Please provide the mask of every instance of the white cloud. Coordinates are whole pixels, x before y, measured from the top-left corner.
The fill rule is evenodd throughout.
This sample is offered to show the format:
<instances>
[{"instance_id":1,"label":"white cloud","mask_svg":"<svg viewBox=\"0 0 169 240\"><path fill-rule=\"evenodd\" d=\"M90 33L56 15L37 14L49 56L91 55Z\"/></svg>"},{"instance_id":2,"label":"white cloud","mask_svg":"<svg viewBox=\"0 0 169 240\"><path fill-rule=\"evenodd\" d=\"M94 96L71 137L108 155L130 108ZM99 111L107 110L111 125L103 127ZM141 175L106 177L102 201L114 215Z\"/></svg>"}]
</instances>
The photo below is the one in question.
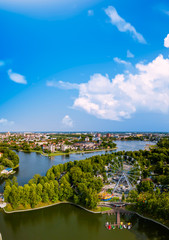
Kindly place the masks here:
<instances>
[{"instance_id":1,"label":"white cloud","mask_svg":"<svg viewBox=\"0 0 169 240\"><path fill-rule=\"evenodd\" d=\"M129 51L131 50L127 50L127 58L134 58L134 54Z\"/></svg>"},{"instance_id":2,"label":"white cloud","mask_svg":"<svg viewBox=\"0 0 169 240\"><path fill-rule=\"evenodd\" d=\"M9 71L8 69L8 75L10 79L11 80L17 83L23 84L27 84L27 79L26 81L25 76L21 75L22 74L14 73L11 68Z\"/></svg>"},{"instance_id":3,"label":"white cloud","mask_svg":"<svg viewBox=\"0 0 169 240\"><path fill-rule=\"evenodd\" d=\"M133 38L137 40L139 42L145 44L146 42L146 41L142 35L136 31L136 29L131 24L127 22L120 16L119 15L116 10L113 6L109 6L106 10L105 8L105 13L110 17L111 21L111 23L117 27L120 32L130 32Z\"/></svg>"},{"instance_id":4,"label":"white cloud","mask_svg":"<svg viewBox=\"0 0 169 240\"><path fill-rule=\"evenodd\" d=\"M73 106L75 108L81 109L92 115L96 116L97 118L113 120L121 120L129 118L133 115L132 114L141 109L145 111L152 111L157 112L168 113L169 111L169 58L164 59L163 55L160 55L152 61L147 64L140 63L135 65L135 75L131 72L126 73L122 74L118 74L111 80L108 75L104 76L100 74L95 74L91 76L89 81L85 83L81 83L79 86L79 96L75 100Z\"/></svg>"},{"instance_id":5,"label":"white cloud","mask_svg":"<svg viewBox=\"0 0 169 240\"><path fill-rule=\"evenodd\" d=\"M13 125L15 123L12 121L10 121L4 118L1 118L0 120L0 124L5 125Z\"/></svg>"},{"instance_id":6,"label":"white cloud","mask_svg":"<svg viewBox=\"0 0 169 240\"><path fill-rule=\"evenodd\" d=\"M5 62L1 60L0 61L0 67L5 65Z\"/></svg>"},{"instance_id":7,"label":"white cloud","mask_svg":"<svg viewBox=\"0 0 169 240\"><path fill-rule=\"evenodd\" d=\"M55 81L47 81L46 84L46 86L51 87L58 87L66 89L79 89L79 85L74 83L65 82L61 81L57 82Z\"/></svg>"},{"instance_id":8,"label":"white cloud","mask_svg":"<svg viewBox=\"0 0 169 240\"><path fill-rule=\"evenodd\" d=\"M121 58L115 57L113 60L117 63L126 65L130 65L132 63L119 59Z\"/></svg>"},{"instance_id":9,"label":"white cloud","mask_svg":"<svg viewBox=\"0 0 169 240\"><path fill-rule=\"evenodd\" d=\"M88 10L88 16L93 16L94 15L94 11L92 10Z\"/></svg>"},{"instance_id":10,"label":"white cloud","mask_svg":"<svg viewBox=\"0 0 169 240\"><path fill-rule=\"evenodd\" d=\"M164 40L164 46L167 48L169 48L169 33L166 38Z\"/></svg>"},{"instance_id":11,"label":"white cloud","mask_svg":"<svg viewBox=\"0 0 169 240\"><path fill-rule=\"evenodd\" d=\"M65 115L65 116L62 120L62 124L66 126L67 127L73 127L73 122L69 115Z\"/></svg>"}]
</instances>

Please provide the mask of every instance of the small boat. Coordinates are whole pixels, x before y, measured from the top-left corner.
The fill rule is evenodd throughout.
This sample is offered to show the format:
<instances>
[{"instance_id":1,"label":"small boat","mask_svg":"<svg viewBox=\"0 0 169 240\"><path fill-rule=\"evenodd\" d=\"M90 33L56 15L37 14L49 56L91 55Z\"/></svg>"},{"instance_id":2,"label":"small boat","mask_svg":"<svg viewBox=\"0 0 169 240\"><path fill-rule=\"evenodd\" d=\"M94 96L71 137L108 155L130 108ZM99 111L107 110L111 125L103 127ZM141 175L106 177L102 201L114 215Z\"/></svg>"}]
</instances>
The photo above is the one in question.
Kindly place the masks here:
<instances>
[{"instance_id":1,"label":"small boat","mask_svg":"<svg viewBox=\"0 0 169 240\"><path fill-rule=\"evenodd\" d=\"M109 224L109 222L107 222L106 221L105 226L108 226Z\"/></svg>"},{"instance_id":2,"label":"small boat","mask_svg":"<svg viewBox=\"0 0 169 240\"><path fill-rule=\"evenodd\" d=\"M131 223L128 223L127 229L129 229L130 230L132 226Z\"/></svg>"},{"instance_id":3,"label":"small boat","mask_svg":"<svg viewBox=\"0 0 169 240\"><path fill-rule=\"evenodd\" d=\"M114 231L115 227L113 224L111 227Z\"/></svg>"},{"instance_id":4,"label":"small boat","mask_svg":"<svg viewBox=\"0 0 169 240\"><path fill-rule=\"evenodd\" d=\"M108 228L108 230L111 230L111 225L109 223Z\"/></svg>"},{"instance_id":5,"label":"small boat","mask_svg":"<svg viewBox=\"0 0 169 240\"><path fill-rule=\"evenodd\" d=\"M123 225L121 225L120 224L119 229L123 229Z\"/></svg>"}]
</instances>

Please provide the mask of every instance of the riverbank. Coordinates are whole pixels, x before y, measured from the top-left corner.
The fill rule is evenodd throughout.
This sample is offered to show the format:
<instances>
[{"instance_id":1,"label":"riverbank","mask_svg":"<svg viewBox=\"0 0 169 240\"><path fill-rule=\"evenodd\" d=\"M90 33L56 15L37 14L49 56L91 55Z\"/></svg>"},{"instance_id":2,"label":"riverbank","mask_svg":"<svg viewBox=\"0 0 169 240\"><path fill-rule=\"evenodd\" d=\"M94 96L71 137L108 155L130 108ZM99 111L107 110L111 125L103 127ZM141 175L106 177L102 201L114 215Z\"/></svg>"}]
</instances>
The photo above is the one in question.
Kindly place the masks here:
<instances>
[{"instance_id":1,"label":"riverbank","mask_svg":"<svg viewBox=\"0 0 169 240\"><path fill-rule=\"evenodd\" d=\"M75 154L79 154L83 153L81 154L88 153L98 152L105 151L112 151L118 149L116 148L112 148L110 149L103 149L91 150L87 151L89 150L85 151L73 151L66 153L67 152L62 152L50 153L46 155L49 157L63 155Z\"/></svg>"},{"instance_id":2,"label":"riverbank","mask_svg":"<svg viewBox=\"0 0 169 240\"><path fill-rule=\"evenodd\" d=\"M169 231L169 220L167 221L162 220L164 219L158 219L151 215L145 214L146 213L137 212L131 207L133 206L129 206L129 205L125 207L127 211L128 211L134 214L138 215L138 216L143 218L154 222L161 225L162 226L168 229Z\"/></svg>"},{"instance_id":3,"label":"riverbank","mask_svg":"<svg viewBox=\"0 0 169 240\"><path fill-rule=\"evenodd\" d=\"M11 205L7 204L7 205L4 209L3 207L4 212L8 214L17 213L32 211L38 210L54 206L61 204L70 204L85 210L91 213L103 213L103 212L111 209L112 208L104 207L98 207L95 209L91 210L84 207L80 205L76 204L72 202L64 201L60 202L52 203L50 204L46 203L42 203L38 205L34 208L23 208L22 210L22 206L19 210L19 208L16 210L12 210Z\"/></svg>"},{"instance_id":4,"label":"riverbank","mask_svg":"<svg viewBox=\"0 0 169 240\"><path fill-rule=\"evenodd\" d=\"M112 151L117 149L117 147L114 148L107 149L103 149L91 150L81 151L77 151L63 152L59 151L52 153L45 153L42 151L31 150L28 152L22 150L18 150L21 152L28 153L34 152L38 154L40 154L44 156L50 157L57 156L65 155L76 154L81 154L90 153L97 152L106 151L104 152L108 151Z\"/></svg>"},{"instance_id":5,"label":"riverbank","mask_svg":"<svg viewBox=\"0 0 169 240\"><path fill-rule=\"evenodd\" d=\"M111 208L105 207L98 207L95 209L91 210L84 207L80 205L74 203L72 202L65 201L61 202L58 202L50 204L46 204L46 203L41 204L41 206L33 208L22 209L14 210L10 210L12 211L5 209L8 208L8 205L4 208L3 209L6 214L20 213L25 212L38 210L54 206L61 204L69 204L80 208L90 213L97 214L102 214L108 210L112 209ZM151 221L164 227L169 230L169 222L164 223L164 220L163 222L159 219L155 219L151 216L146 216L141 213L136 212L129 209L130 207L128 206L124 208L130 213L135 214L140 217L147 220Z\"/></svg>"}]
</instances>

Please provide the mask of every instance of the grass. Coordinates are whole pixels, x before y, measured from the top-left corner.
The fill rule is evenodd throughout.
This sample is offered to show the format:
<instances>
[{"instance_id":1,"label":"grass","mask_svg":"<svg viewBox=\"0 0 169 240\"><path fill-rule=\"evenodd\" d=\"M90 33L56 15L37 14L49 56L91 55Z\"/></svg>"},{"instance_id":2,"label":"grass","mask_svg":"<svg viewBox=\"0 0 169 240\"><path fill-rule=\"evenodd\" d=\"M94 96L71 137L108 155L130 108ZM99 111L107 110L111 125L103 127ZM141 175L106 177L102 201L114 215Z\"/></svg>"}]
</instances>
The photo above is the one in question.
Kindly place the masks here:
<instances>
[{"instance_id":1,"label":"grass","mask_svg":"<svg viewBox=\"0 0 169 240\"><path fill-rule=\"evenodd\" d=\"M28 211L41 209L57 205L57 204L64 203L72 204L85 210L88 211L95 213L98 213L102 211L106 211L112 209L108 207L97 207L94 209L89 209L82 205L76 204L72 202L62 201L58 201L54 203L50 201L50 202L45 203L41 202L37 204L33 209L30 204L28 204L25 206L24 206L21 204L14 209L11 205L12 204L7 204L7 205L4 209L5 212L8 213L13 213L23 211Z\"/></svg>"},{"instance_id":2,"label":"grass","mask_svg":"<svg viewBox=\"0 0 169 240\"><path fill-rule=\"evenodd\" d=\"M118 148L113 148L111 149L100 149L94 150L80 151L70 151L69 153L58 151L54 153L50 153L46 155L50 157L52 156L65 155L73 154L88 153L96 152L105 151L111 151L116 149Z\"/></svg>"},{"instance_id":3,"label":"grass","mask_svg":"<svg viewBox=\"0 0 169 240\"><path fill-rule=\"evenodd\" d=\"M43 151L39 151L33 150L32 149L27 153L35 152L39 154L41 154L45 156L51 157L53 156L66 155L73 154L88 153L96 152L105 151L111 151L117 149L116 146L115 148L105 149L90 150L82 151L71 151L67 153L68 152L63 152L59 151L52 153L44 153ZM28 152L21 150L20 150L18 151L22 151L26 153Z\"/></svg>"},{"instance_id":4,"label":"grass","mask_svg":"<svg viewBox=\"0 0 169 240\"><path fill-rule=\"evenodd\" d=\"M53 202L49 202L45 203L41 202L37 204L33 209L30 204L28 204L25 206L24 207L21 203L17 208L14 209L11 205L12 204L7 204L7 206L5 208L6 211L9 212L16 211L25 210L29 210L41 208L46 207L52 205L54 205L60 202L58 201L54 203Z\"/></svg>"},{"instance_id":5,"label":"grass","mask_svg":"<svg viewBox=\"0 0 169 240\"><path fill-rule=\"evenodd\" d=\"M13 170L19 167L19 163L18 165L16 165L13 169Z\"/></svg>"},{"instance_id":6,"label":"grass","mask_svg":"<svg viewBox=\"0 0 169 240\"><path fill-rule=\"evenodd\" d=\"M102 212L107 211L113 209L109 207L96 207L96 209L92 209L92 211L97 212Z\"/></svg>"}]
</instances>

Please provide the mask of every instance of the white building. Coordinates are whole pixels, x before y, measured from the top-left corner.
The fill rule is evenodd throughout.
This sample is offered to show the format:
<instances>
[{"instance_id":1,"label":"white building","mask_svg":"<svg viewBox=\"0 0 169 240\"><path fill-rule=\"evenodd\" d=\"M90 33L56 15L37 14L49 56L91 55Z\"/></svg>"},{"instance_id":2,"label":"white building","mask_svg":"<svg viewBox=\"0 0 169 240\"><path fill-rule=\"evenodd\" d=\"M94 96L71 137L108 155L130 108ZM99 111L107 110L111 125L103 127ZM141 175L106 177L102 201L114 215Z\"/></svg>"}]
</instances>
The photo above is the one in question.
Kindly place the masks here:
<instances>
[{"instance_id":1,"label":"white building","mask_svg":"<svg viewBox=\"0 0 169 240\"><path fill-rule=\"evenodd\" d=\"M61 147L61 151L67 151L65 150L70 149L70 146L68 145L64 145L64 143Z\"/></svg>"},{"instance_id":2,"label":"white building","mask_svg":"<svg viewBox=\"0 0 169 240\"><path fill-rule=\"evenodd\" d=\"M52 152L55 152L55 145L53 144L49 144L48 146L48 150Z\"/></svg>"},{"instance_id":3,"label":"white building","mask_svg":"<svg viewBox=\"0 0 169 240\"><path fill-rule=\"evenodd\" d=\"M91 141L90 140L89 137L86 137L85 140L87 142Z\"/></svg>"},{"instance_id":4,"label":"white building","mask_svg":"<svg viewBox=\"0 0 169 240\"><path fill-rule=\"evenodd\" d=\"M7 168L3 170L2 169L1 174L8 174L12 173L13 169L11 168Z\"/></svg>"}]
</instances>

